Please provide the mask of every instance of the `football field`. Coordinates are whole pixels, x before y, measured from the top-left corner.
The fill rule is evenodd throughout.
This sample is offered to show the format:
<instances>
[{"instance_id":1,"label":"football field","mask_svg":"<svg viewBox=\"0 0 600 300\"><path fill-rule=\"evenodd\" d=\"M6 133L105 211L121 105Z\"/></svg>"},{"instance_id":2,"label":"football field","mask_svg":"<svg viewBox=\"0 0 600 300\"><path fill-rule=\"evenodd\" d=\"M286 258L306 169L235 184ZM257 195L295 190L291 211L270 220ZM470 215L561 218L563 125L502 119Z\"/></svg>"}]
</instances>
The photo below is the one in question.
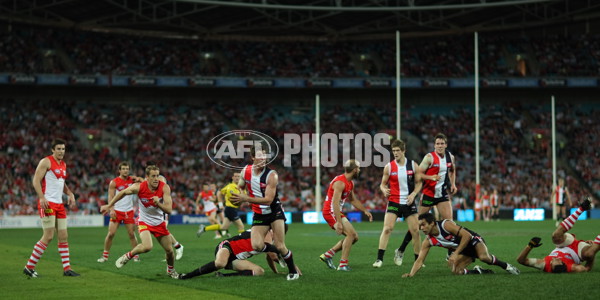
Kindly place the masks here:
<instances>
[{"instance_id":1,"label":"football field","mask_svg":"<svg viewBox=\"0 0 600 300\"><path fill-rule=\"evenodd\" d=\"M401 278L402 274L408 272L413 263L412 244L408 247L403 266L399 267L393 264L393 254L406 230L406 223L398 223L390 241L382 268L376 270L371 266L376 257L382 222L353 224L359 233L359 241L352 249L349 261L352 272L342 272L329 269L317 258L340 238L324 224L315 225L291 224L287 237L287 245L293 251L295 260L304 275L297 281L286 282L284 272L275 274L269 270L263 254L250 259L265 268L265 277L237 277L219 278L211 274L184 281L167 278L163 250L155 240L153 251L142 255L139 263L131 261L120 270L114 266L114 261L127 250L128 244L125 228L120 228L114 240L109 262L101 264L96 261L101 255L107 228L71 228L69 240L72 266L82 277L62 277L62 269L55 239L48 247L36 269L42 277L29 279L21 272L35 243L41 236L41 229L0 229L0 250L2 265L0 280L4 299L64 299L73 298L132 299L185 299L191 297L198 299L435 299L554 299L568 297L574 299L596 299L600 286L600 266L596 265L591 273L569 274L547 274L517 264L516 257L532 236L542 236L542 246L533 250L530 257L543 257L553 249L550 236L555 227L554 221L532 222L499 221L486 223L482 222L461 224L483 235L491 254L518 267L522 271L520 276L510 275L500 268L477 261L470 268L476 264L494 270L497 274L485 275L457 276L451 274L445 260L446 249L433 248L426 261L426 266L413 278ZM174 265L178 273L186 273L214 259L214 250L219 241L213 239L214 233L208 232L196 239L194 225L172 225L169 229L185 247L183 258ZM600 220L584 220L576 223L572 231L579 239L592 240L600 233ZM337 264L341 253L337 253L334 260Z\"/></svg>"}]
</instances>

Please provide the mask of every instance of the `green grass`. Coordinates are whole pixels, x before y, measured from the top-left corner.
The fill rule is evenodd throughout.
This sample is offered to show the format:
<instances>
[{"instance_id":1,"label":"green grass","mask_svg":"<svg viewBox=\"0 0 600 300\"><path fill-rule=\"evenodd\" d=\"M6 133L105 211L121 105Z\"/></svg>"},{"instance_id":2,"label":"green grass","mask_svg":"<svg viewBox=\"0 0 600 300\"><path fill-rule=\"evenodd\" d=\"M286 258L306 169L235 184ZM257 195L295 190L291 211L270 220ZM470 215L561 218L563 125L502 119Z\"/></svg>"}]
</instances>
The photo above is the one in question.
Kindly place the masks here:
<instances>
[{"instance_id":1,"label":"green grass","mask_svg":"<svg viewBox=\"0 0 600 300\"><path fill-rule=\"evenodd\" d=\"M118 271L114 266L114 260L127 250L128 241L123 227L117 233L109 262L102 264L95 262L101 255L106 228L70 228L69 237L73 269L83 275L77 278L63 277L55 240L53 241L36 269L43 277L28 280L22 271L34 244L41 235L41 229L0 229L0 251L3 271L0 275L2 298L104 298L176 298L241 299L380 299L443 298L447 299L468 298L504 299L509 298L551 299L567 296L582 299L593 299L600 280L600 267L596 266L592 272L581 274L544 274L534 269L518 266L522 272L520 276L510 275L498 267L490 266L497 274L484 276L453 276L445 264L445 249L433 248L423 269L413 278L402 279L401 274L408 272L414 260L408 250L404 266L398 267L393 264L393 251L407 227L404 223L397 224L381 269L374 269L371 265L376 257L378 241L382 222L354 224L361 239L354 245L350 258L351 272L340 272L328 269L317 257L329 248L340 238L324 224L316 225L291 224L286 243L294 253L295 260L304 273L299 281L287 282L284 275L267 271L264 277L218 278L208 275L184 281L173 280L165 275L164 252L155 241L153 251L143 255L140 263L131 262ZM549 236L554 228L554 222L520 222L502 221L487 223L463 223L469 228L479 233L485 238L491 253L502 259L516 265L516 256L532 236L543 237L543 246L533 251L532 257L543 257L553 249ZM174 225L169 229L185 247L184 257L175 264L178 272L188 272L212 260L217 242L209 232L200 238L195 237L196 226ZM594 239L600 227L600 220L579 221L572 230L579 238ZM268 270L264 257L260 255L251 259ZM475 262L486 267L485 263ZM335 261L340 260L337 253Z\"/></svg>"}]
</instances>

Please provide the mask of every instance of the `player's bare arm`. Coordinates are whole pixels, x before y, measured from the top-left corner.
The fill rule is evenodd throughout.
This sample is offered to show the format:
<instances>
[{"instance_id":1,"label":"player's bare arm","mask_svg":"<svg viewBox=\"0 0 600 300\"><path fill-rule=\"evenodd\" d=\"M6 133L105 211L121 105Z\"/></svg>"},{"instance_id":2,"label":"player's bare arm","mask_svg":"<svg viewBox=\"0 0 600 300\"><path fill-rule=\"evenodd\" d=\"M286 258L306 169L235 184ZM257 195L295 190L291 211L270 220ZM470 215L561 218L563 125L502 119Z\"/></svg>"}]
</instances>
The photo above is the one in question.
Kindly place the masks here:
<instances>
[{"instance_id":1,"label":"player's bare arm","mask_svg":"<svg viewBox=\"0 0 600 300\"><path fill-rule=\"evenodd\" d=\"M460 242L459 244L448 260L448 265L454 265L459 254L465 249L472 237L471 233L466 230L461 226L459 226L455 223L451 221L447 221L443 223L443 228L447 231L454 234L456 236L460 237Z\"/></svg>"},{"instance_id":2,"label":"player's bare arm","mask_svg":"<svg viewBox=\"0 0 600 300\"><path fill-rule=\"evenodd\" d=\"M517 258L517 262L522 265L538 269L543 270L545 266L545 262L543 259L531 258L527 258L532 249L538 247L542 245L541 238L534 237L530 241L528 245L523 249Z\"/></svg>"},{"instance_id":3,"label":"player's bare arm","mask_svg":"<svg viewBox=\"0 0 600 300\"><path fill-rule=\"evenodd\" d=\"M162 211L168 214L171 214L172 210L172 203L171 190L169 185L165 184L163 187L163 202L159 201L158 197L154 197L154 204L158 206Z\"/></svg>"},{"instance_id":4,"label":"player's bare arm","mask_svg":"<svg viewBox=\"0 0 600 300\"><path fill-rule=\"evenodd\" d=\"M124 196L129 195L136 194L139 192L139 188L140 184L136 183L118 193L110 200L108 204L101 207L101 213L104 214L114 207L115 203L121 200Z\"/></svg>"},{"instance_id":5,"label":"player's bare arm","mask_svg":"<svg viewBox=\"0 0 600 300\"><path fill-rule=\"evenodd\" d=\"M45 175L48 170L50 169L51 165L49 158L43 158L38 164L32 182L33 186L40 201L40 205L42 209L48 209L48 202L44 195L43 190L42 192L41 182Z\"/></svg>"},{"instance_id":6,"label":"player's bare arm","mask_svg":"<svg viewBox=\"0 0 600 300\"><path fill-rule=\"evenodd\" d=\"M420 269L423 265L430 249L431 245L428 239L425 239L422 243L420 252L417 259L414 263L411 269L410 273L406 273L401 276L404 278L409 277L413 277Z\"/></svg>"},{"instance_id":7,"label":"player's bare arm","mask_svg":"<svg viewBox=\"0 0 600 300\"><path fill-rule=\"evenodd\" d=\"M109 201L114 198L114 197L116 193L116 182L115 184L114 180L111 180L108 191L108 197ZM116 218L116 214L113 207L113 209L112 210L111 208L109 213L111 218Z\"/></svg>"},{"instance_id":8,"label":"player's bare arm","mask_svg":"<svg viewBox=\"0 0 600 300\"><path fill-rule=\"evenodd\" d=\"M352 197L351 202L352 205L356 208L361 211L369 218L369 222L372 222L373 218L372 215L364 206L356 196L353 190L351 196Z\"/></svg>"},{"instance_id":9,"label":"player's bare arm","mask_svg":"<svg viewBox=\"0 0 600 300\"><path fill-rule=\"evenodd\" d=\"M455 157L453 156L455 155L450 154L450 155L452 162L452 168L449 170L450 174L451 190L451 194L455 194L457 191L458 190L456 186L456 166L457 166Z\"/></svg>"},{"instance_id":10,"label":"player's bare arm","mask_svg":"<svg viewBox=\"0 0 600 300\"><path fill-rule=\"evenodd\" d=\"M231 202L237 205L243 202L247 202L256 204L260 204L267 205L271 204L275 197L277 188L278 181L278 177L277 173L273 171L269 176L267 180L267 185L265 191L265 197L251 197L243 193L236 194L232 194L232 196L230 199Z\"/></svg>"},{"instance_id":11,"label":"player's bare arm","mask_svg":"<svg viewBox=\"0 0 600 300\"><path fill-rule=\"evenodd\" d=\"M426 175L425 172L432 165L433 159L430 153L429 153L427 154L426 154L421 163L416 171L422 179L423 180L428 180L437 181L440 179L439 175Z\"/></svg>"},{"instance_id":12,"label":"player's bare arm","mask_svg":"<svg viewBox=\"0 0 600 300\"><path fill-rule=\"evenodd\" d=\"M341 207L340 202L342 193L345 188L345 184L341 181L336 181L333 186L334 191L333 196L332 202L334 215L335 216L336 222L334 225L334 230L335 228L337 234L342 234L343 232L343 224L341 218Z\"/></svg>"},{"instance_id":13,"label":"player's bare arm","mask_svg":"<svg viewBox=\"0 0 600 300\"><path fill-rule=\"evenodd\" d=\"M69 188L67 184L68 183L65 183L63 189L63 193L67 195L68 197L68 202L67 202L70 207L75 205L76 204L75 197L73 193Z\"/></svg>"},{"instance_id":14,"label":"player's bare arm","mask_svg":"<svg viewBox=\"0 0 600 300\"><path fill-rule=\"evenodd\" d=\"M421 190L423 185L422 178L422 174L421 176L420 172L415 172L414 180L415 184L415 185L414 189L412 193L408 195L407 204L408 205L412 205L412 204ZM412 162L413 166L413 170L418 170L419 166L414 162Z\"/></svg>"},{"instance_id":15,"label":"player's bare arm","mask_svg":"<svg viewBox=\"0 0 600 300\"><path fill-rule=\"evenodd\" d=\"M388 186L389 178L390 174L389 173L389 165L386 165L384 168L383 172L382 181L381 179L380 189L385 197L389 197L390 193L390 190Z\"/></svg>"}]
</instances>

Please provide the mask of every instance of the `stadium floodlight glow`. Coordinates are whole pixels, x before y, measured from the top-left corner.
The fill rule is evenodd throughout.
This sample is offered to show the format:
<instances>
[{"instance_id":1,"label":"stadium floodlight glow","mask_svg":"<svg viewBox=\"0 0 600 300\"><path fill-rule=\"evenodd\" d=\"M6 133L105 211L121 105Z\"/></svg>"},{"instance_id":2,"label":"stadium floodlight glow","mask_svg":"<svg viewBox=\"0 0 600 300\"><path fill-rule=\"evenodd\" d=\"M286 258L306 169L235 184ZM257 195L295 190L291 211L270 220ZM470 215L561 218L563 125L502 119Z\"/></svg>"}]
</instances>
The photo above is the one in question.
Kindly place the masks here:
<instances>
[{"instance_id":1,"label":"stadium floodlight glow","mask_svg":"<svg viewBox=\"0 0 600 300\"><path fill-rule=\"evenodd\" d=\"M260 3L216 0L176 0L180 2L186 2L209 5L261 9L275 9L294 10L317 11L337 11L360 12L376 12L399 11L415 11L438 10L453 10L489 8L496 7L533 4L556 1L554 0L527 0L501 1L499 0L494 2L490 0L477 3L465 4L466 3L435 5L414 5L414 2L400 6L379 5L375 6L343 6L341 2L337 5L297 5L271 4L264 1Z\"/></svg>"}]
</instances>

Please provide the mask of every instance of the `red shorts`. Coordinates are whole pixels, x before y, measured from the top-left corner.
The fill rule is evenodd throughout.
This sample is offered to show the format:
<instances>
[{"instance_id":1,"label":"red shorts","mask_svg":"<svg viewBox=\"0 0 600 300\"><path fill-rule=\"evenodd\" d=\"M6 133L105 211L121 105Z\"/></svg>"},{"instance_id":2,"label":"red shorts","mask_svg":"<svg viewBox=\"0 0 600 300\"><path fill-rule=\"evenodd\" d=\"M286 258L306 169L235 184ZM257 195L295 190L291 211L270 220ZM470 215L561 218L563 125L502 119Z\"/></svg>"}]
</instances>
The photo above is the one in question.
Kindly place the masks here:
<instances>
[{"instance_id":1,"label":"red shorts","mask_svg":"<svg viewBox=\"0 0 600 300\"><path fill-rule=\"evenodd\" d=\"M120 223L127 224L135 224L136 222L134 218L134 211L132 210L125 212L115 210L116 218L110 218L110 222Z\"/></svg>"},{"instance_id":2,"label":"red shorts","mask_svg":"<svg viewBox=\"0 0 600 300\"><path fill-rule=\"evenodd\" d=\"M56 216L57 219L65 219L67 218L66 211L63 203L59 204L51 202L48 202L49 206L46 210L41 208L39 200L38 201L38 210L41 218L43 218L49 216Z\"/></svg>"},{"instance_id":3,"label":"red shorts","mask_svg":"<svg viewBox=\"0 0 600 300\"><path fill-rule=\"evenodd\" d=\"M334 226L336 222L335 215L332 213L325 213L324 211L323 216L324 218L327 222L330 227L335 230ZM345 216L342 212L341 214L341 218L344 218Z\"/></svg>"},{"instance_id":4,"label":"red shorts","mask_svg":"<svg viewBox=\"0 0 600 300\"><path fill-rule=\"evenodd\" d=\"M144 231L149 231L156 237L167 236L171 234L168 230L166 226L166 222L164 222L159 225L155 226L149 225L141 221L140 221L138 225L138 230L141 234Z\"/></svg>"}]
</instances>

